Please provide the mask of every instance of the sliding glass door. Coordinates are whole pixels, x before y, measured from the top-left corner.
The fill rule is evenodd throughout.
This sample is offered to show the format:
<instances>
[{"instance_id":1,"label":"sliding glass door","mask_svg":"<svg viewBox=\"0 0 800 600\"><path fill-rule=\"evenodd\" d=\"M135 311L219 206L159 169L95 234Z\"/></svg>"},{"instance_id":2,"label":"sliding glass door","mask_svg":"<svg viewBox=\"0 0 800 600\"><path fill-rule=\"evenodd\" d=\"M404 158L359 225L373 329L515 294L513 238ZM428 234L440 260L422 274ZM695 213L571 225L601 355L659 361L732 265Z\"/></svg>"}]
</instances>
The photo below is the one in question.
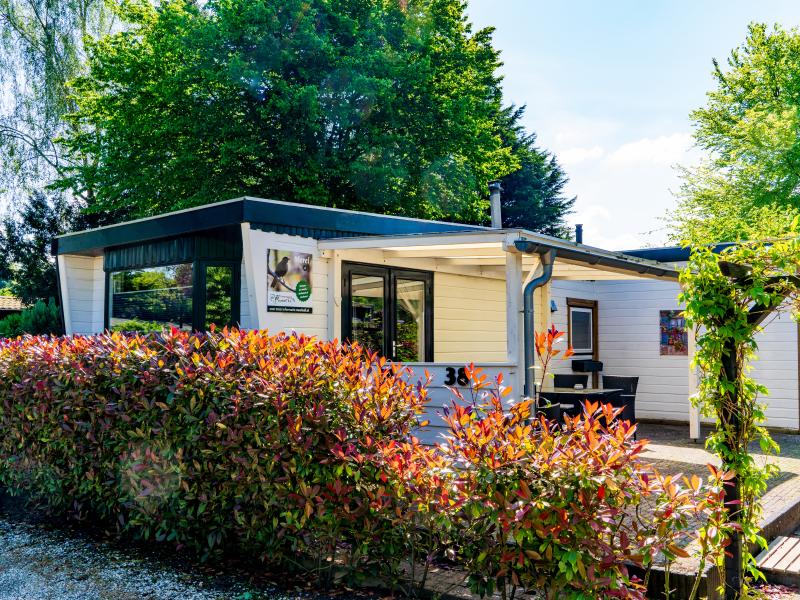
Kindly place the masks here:
<instances>
[{"instance_id":1,"label":"sliding glass door","mask_svg":"<svg viewBox=\"0 0 800 600\"><path fill-rule=\"evenodd\" d=\"M342 320L343 339L358 343L391 359L403 362L432 362L433 356L432 273L426 272L351 263L343 263L343 300Z\"/></svg>"}]
</instances>

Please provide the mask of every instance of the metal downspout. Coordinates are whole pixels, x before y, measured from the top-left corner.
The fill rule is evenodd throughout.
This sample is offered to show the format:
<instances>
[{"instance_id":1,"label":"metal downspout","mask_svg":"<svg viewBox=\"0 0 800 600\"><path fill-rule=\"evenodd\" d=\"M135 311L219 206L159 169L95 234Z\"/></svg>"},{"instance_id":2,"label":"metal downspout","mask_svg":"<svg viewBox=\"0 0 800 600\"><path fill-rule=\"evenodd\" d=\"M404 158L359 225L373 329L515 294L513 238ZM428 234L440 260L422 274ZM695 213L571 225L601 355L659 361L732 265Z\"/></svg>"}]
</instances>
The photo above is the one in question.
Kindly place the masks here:
<instances>
[{"instance_id":1,"label":"metal downspout","mask_svg":"<svg viewBox=\"0 0 800 600\"><path fill-rule=\"evenodd\" d=\"M524 366L525 370L524 377L524 397L533 398L534 388L534 319L535 315L534 304L534 294L535 290L549 282L551 278L557 250L553 248L544 249L538 248L531 253L539 254L542 266L542 273L526 284L523 294L523 314ZM536 406L531 409L535 414Z\"/></svg>"}]
</instances>

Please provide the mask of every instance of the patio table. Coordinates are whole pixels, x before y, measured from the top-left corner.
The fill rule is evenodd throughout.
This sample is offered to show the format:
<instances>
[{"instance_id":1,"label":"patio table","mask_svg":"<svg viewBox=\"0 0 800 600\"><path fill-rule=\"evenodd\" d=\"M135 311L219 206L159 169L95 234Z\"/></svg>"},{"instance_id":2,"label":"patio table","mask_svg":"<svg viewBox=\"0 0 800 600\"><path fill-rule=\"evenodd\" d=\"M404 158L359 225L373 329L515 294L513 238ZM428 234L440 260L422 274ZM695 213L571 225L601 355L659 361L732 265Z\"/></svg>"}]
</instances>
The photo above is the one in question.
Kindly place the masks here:
<instances>
[{"instance_id":1,"label":"patio table","mask_svg":"<svg viewBox=\"0 0 800 600\"><path fill-rule=\"evenodd\" d=\"M562 405L562 411L571 416L575 416L582 408L583 402L587 400L594 402L599 402L604 403L608 402L615 396L623 392L621 389L588 388L581 390L577 390L573 388L554 388L550 390L542 390L539 396L553 403L557 403Z\"/></svg>"}]
</instances>

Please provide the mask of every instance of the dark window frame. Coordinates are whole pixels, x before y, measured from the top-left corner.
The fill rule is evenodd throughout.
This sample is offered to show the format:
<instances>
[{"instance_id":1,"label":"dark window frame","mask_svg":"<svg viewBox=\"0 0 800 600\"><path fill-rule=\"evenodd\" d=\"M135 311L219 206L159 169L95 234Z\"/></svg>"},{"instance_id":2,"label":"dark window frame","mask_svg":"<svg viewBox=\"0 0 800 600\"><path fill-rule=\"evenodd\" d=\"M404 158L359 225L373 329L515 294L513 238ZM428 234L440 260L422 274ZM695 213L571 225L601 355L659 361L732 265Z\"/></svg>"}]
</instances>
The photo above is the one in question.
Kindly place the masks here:
<instances>
[{"instance_id":1,"label":"dark window frame","mask_svg":"<svg viewBox=\"0 0 800 600\"><path fill-rule=\"evenodd\" d=\"M587 309L591 310L592 325L591 329L592 349L592 353L576 353L576 356L591 356L594 361L599 360L599 335L598 312L598 301L585 299L571 298L567 298L566 302L567 306L567 337L569 346L572 347L572 323L571 310L574 308ZM592 372L592 386L596 388L599 384L599 376L597 372Z\"/></svg>"},{"instance_id":2,"label":"dark window frame","mask_svg":"<svg viewBox=\"0 0 800 600\"><path fill-rule=\"evenodd\" d=\"M239 325L241 318L241 261L208 259L204 259L167 264L162 263L131 268L124 268L105 271L104 325L104 329L110 330L110 316L112 290L111 277L115 273L133 270L174 266L192 263L192 331L206 331L208 327L206 320L206 266L228 266L232 268L231 319L231 325ZM197 327L200 322L203 327ZM225 324L216 324L221 327Z\"/></svg>"},{"instance_id":3,"label":"dark window frame","mask_svg":"<svg viewBox=\"0 0 800 600\"><path fill-rule=\"evenodd\" d=\"M352 335L352 273L383 278L384 295L383 346L380 353L393 361L395 357L392 344L396 336L397 301L396 296L396 283L398 279L418 280L423 282L425 287L424 314L425 341L423 358L420 362L433 362L434 350L434 305L433 272L428 271L347 261L341 262L342 279L341 331L343 340L349 340Z\"/></svg>"}]
</instances>

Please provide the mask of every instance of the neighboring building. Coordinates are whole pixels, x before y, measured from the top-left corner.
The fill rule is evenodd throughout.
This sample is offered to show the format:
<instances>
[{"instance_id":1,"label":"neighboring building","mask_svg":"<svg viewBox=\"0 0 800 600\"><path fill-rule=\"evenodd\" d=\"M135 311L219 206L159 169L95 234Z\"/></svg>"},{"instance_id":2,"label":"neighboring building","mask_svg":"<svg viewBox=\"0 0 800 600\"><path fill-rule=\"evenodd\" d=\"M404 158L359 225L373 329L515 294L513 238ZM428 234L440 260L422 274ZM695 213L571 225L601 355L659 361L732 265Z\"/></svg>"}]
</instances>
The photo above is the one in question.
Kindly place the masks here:
<instances>
[{"instance_id":1,"label":"neighboring building","mask_svg":"<svg viewBox=\"0 0 800 600\"><path fill-rule=\"evenodd\" d=\"M0 296L0 319L1 319L13 314L20 314L25 307L21 300L13 296Z\"/></svg>"},{"instance_id":2,"label":"neighboring building","mask_svg":"<svg viewBox=\"0 0 800 600\"><path fill-rule=\"evenodd\" d=\"M446 385L460 385L459 370L468 362L482 366L490 376L502 372L518 398L525 385L526 364L524 316L540 331L554 321L588 357L603 361L606 374L640 376L637 409L640 417L686 422L689 417L690 370L677 315L660 311L677 310L677 272L674 265L624 253L611 252L518 229L498 229L364 213L251 198L243 198L60 237L54 242L66 331L70 334L89 334L144 321L186 328L205 328L210 322L278 331L298 331L323 338L355 340L432 375L432 434L437 428L435 409L450 399ZM771 425L797 429L800 423L797 407L797 375L795 351L794 409L770 411ZM532 304L525 309L523 288L535 289ZM670 327L662 341L662 320Z\"/></svg>"}]
</instances>

